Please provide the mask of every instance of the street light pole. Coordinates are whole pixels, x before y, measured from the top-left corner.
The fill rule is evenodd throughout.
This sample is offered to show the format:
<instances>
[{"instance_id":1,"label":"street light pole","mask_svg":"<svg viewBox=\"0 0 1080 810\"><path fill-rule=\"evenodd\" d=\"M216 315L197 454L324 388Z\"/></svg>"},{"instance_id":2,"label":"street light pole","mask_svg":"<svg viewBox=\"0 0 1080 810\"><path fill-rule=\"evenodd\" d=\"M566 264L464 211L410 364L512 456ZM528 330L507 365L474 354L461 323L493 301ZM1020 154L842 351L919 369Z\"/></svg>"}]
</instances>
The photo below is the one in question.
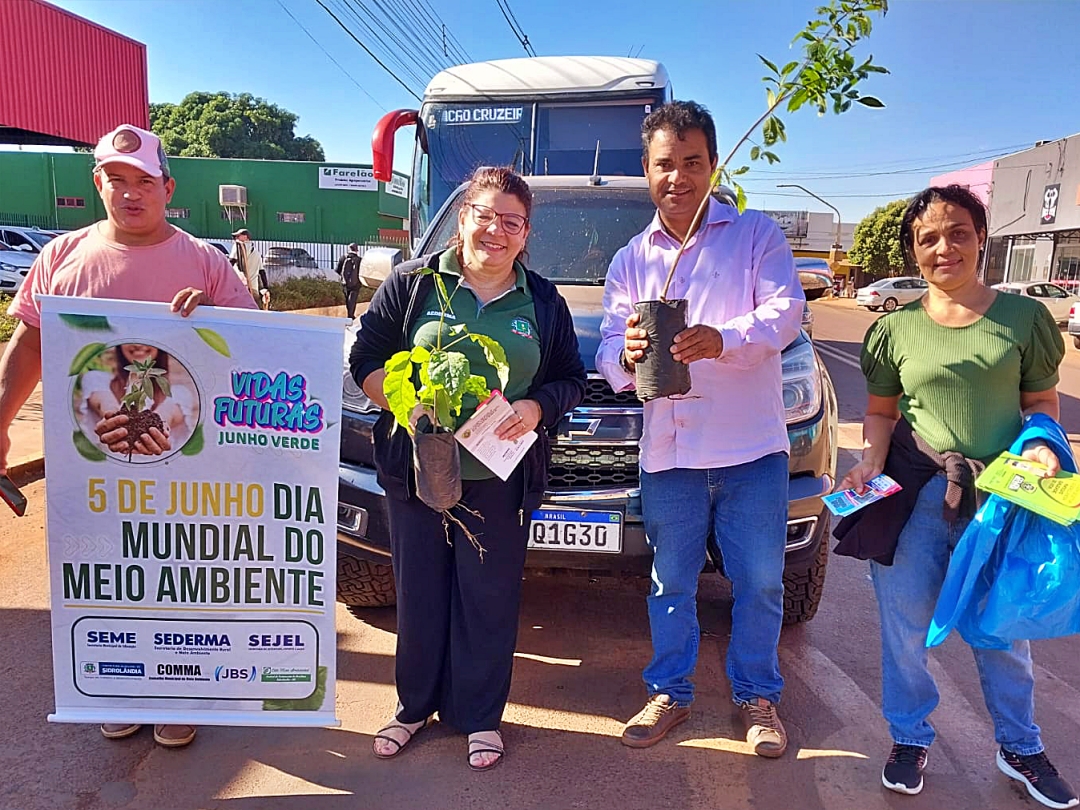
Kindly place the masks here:
<instances>
[{"instance_id":1,"label":"street light pole","mask_svg":"<svg viewBox=\"0 0 1080 810\"><path fill-rule=\"evenodd\" d=\"M836 213L837 219L834 248L836 250L842 250L841 239L841 216L839 210L829 202L799 184L778 184L776 188L797 188L826 205Z\"/></svg>"}]
</instances>

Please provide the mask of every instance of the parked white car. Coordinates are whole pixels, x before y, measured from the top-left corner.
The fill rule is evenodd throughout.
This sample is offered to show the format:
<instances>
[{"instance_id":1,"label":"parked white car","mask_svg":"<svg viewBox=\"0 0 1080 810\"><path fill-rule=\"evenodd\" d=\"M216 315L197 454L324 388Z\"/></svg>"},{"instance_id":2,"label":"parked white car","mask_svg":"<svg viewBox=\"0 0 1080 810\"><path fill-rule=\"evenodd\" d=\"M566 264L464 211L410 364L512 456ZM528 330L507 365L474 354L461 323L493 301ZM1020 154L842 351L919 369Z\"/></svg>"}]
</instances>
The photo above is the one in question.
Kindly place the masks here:
<instances>
[{"instance_id":1,"label":"parked white car","mask_svg":"<svg viewBox=\"0 0 1080 810\"><path fill-rule=\"evenodd\" d=\"M1071 294L1062 287L1048 282L1034 281L1026 282L1009 282L993 285L993 288L1002 292L1027 296L1035 299L1046 306L1057 323L1062 324L1069 322L1072 307L1080 301L1080 297Z\"/></svg>"},{"instance_id":2,"label":"parked white car","mask_svg":"<svg viewBox=\"0 0 1080 810\"><path fill-rule=\"evenodd\" d=\"M924 295L928 288L927 282L920 277L900 277L880 280L857 290L856 304L874 311L881 309L887 312L891 312L901 306L917 299Z\"/></svg>"},{"instance_id":3,"label":"parked white car","mask_svg":"<svg viewBox=\"0 0 1080 810\"><path fill-rule=\"evenodd\" d=\"M1070 310L1067 329L1068 333L1073 339L1075 347L1080 349L1080 304L1073 304Z\"/></svg>"},{"instance_id":4,"label":"parked white car","mask_svg":"<svg viewBox=\"0 0 1080 810\"><path fill-rule=\"evenodd\" d=\"M36 254L14 250L4 242L0 242L0 294L13 294L20 288L23 281L34 261Z\"/></svg>"},{"instance_id":5,"label":"parked white car","mask_svg":"<svg viewBox=\"0 0 1080 810\"><path fill-rule=\"evenodd\" d=\"M55 237L55 233L35 228L16 226L0 225L0 240L12 249L33 254L39 253L44 246Z\"/></svg>"}]
</instances>

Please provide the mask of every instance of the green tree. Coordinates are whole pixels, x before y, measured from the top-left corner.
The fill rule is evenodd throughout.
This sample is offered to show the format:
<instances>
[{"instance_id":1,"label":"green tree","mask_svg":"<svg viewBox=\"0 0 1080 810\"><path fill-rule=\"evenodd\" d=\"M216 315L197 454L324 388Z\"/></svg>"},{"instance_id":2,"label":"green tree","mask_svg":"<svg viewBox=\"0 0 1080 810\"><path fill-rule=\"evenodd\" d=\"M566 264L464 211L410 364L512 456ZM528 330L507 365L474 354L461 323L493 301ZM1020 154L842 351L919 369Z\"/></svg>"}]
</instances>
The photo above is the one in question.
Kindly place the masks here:
<instances>
[{"instance_id":1,"label":"green tree","mask_svg":"<svg viewBox=\"0 0 1080 810\"><path fill-rule=\"evenodd\" d=\"M196 92L188 94L179 104L166 103L150 104L151 129L159 136L168 155L192 157L243 158L277 160L299 160L322 161L326 157L319 142L309 136L297 137L294 130L299 116L276 105L246 93L242 94Z\"/></svg>"},{"instance_id":2,"label":"green tree","mask_svg":"<svg viewBox=\"0 0 1080 810\"><path fill-rule=\"evenodd\" d=\"M892 276L902 272L904 266L899 237L901 220L908 201L903 198L878 208L864 218L855 228L852 248L848 255L848 259L851 263L861 265L868 274L875 276Z\"/></svg>"}]
</instances>

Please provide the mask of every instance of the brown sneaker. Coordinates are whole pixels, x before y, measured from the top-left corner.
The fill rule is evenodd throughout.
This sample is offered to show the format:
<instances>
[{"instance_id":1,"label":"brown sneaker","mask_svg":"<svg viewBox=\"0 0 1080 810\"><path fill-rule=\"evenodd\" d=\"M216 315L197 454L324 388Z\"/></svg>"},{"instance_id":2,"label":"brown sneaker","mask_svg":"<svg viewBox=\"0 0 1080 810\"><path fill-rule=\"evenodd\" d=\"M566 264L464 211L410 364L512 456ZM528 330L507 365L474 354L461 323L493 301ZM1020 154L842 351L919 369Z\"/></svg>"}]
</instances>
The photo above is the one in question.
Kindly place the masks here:
<instances>
[{"instance_id":1,"label":"brown sneaker","mask_svg":"<svg viewBox=\"0 0 1080 810\"><path fill-rule=\"evenodd\" d=\"M747 728L746 741L754 747L755 755L770 758L779 758L787 749L787 735L774 704L763 698L757 698L753 700L739 705Z\"/></svg>"},{"instance_id":2,"label":"brown sneaker","mask_svg":"<svg viewBox=\"0 0 1080 810\"><path fill-rule=\"evenodd\" d=\"M163 724L154 726L154 741L163 746L173 748L186 746L192 742L196 735L195 727L188 725Z\"/></svg>"},{"instance_id":3,"label":"brown sneaker","mask_svg":"<svg viewBox=\"0 0 1080 810\"><path fill-rule=\"evenodd\" d=\"M630 747L641 748L652 746L662 740L672 728L690 717L690 707L673 700L667 694L657 694L650 697L644 708L627 723L622 733L621 740L623 744Z\"/></svg>"},{"instance_id":4,"label":"brown sneaker","mask_svg":"<svg viewBox=\"0 0 1080 810\"><path fill-rule=\"evenodd\" d=\"M133 735L140 730L142 724L122 723L106 723L101 725L100 729L103 736L108 739L122 739Z\"/></svg>"}]
</instances>

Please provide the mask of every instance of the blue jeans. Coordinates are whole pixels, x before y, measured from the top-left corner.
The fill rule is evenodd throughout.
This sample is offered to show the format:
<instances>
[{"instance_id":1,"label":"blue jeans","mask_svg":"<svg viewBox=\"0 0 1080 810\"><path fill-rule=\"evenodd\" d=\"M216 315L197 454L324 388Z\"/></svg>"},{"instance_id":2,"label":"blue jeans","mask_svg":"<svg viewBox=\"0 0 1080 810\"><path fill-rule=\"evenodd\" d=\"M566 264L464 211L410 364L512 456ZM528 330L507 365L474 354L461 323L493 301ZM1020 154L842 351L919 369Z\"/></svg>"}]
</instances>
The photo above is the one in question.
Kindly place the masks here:
<instances>
[{"instance_id":1,"label":"blue jeans","mask_svg":"<svg viewBox=\"0 0 1080 810\"><path fill-rule=\"evenodd\" d=\"M662 693L685 705L693 701L694 689L691 679L696 665L700 638L696 598L698 579L706 559L706 541L711 529L715 534L733 590L732 630L727 655L727 673L735 701L741 703L760 697L778 703L783 685L776 651L783 618L783 584L788 486L788 455L779 452L738 466L713 469L677 469L641 474L642 509L648 541L654 555L648 610L654 655L643 674L650 695Z\"/></svg>"},{"instance_id":2,"label":"blue jeans","mask_svg":"<svg viewBox=\"0 0 1080 810\"><path fill-rule=\"evenodd\" d=\"M930 746L936 734L927 719L939 702L937 687L927 667L928 651L924 643L953 549L967 525L962 519L950 526L943 517L942 508L947 484L944 474L938 474L922 489L913 512L900 535L893 566L870 563L880 614L882 642L883 691L882 709L893 739L898 744ZM986 705L993 722L996 742L1018 755L1030 755L1043 751L1039 728L1034 722L1034 678L1028 641L1019 641L1008 650L973 649Z\"/></svg>"}]
</instances>

